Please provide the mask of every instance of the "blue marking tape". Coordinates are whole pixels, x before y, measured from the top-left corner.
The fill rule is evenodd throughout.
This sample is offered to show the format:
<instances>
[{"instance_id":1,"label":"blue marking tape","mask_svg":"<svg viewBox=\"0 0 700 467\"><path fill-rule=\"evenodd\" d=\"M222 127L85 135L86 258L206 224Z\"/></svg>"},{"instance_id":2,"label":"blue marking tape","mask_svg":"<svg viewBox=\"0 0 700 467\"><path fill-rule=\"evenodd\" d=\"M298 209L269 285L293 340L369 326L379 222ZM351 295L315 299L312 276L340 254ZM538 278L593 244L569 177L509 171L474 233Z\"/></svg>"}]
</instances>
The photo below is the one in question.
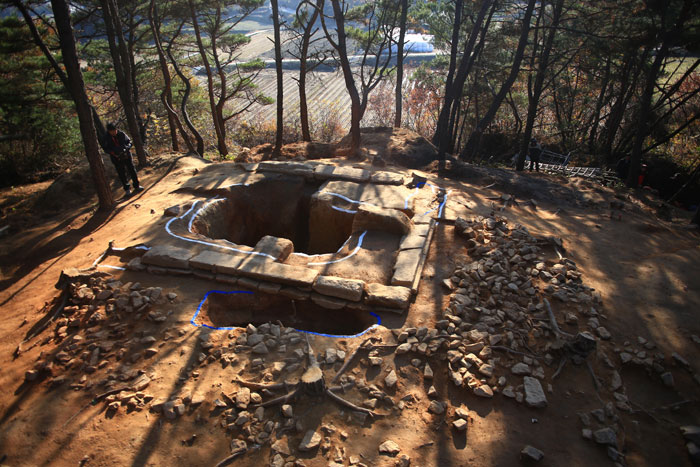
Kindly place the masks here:
<instances>
[{"instance_id":1,"label":"blue marking tape","mask_svg":"<svg viewBox=\"0 0 700 467\"><path fill-rule=\"evenodd\" d=\"M199 324L195 322L204 304L210 295L214 293L228 295L233 294L254 294L250 291L227 291L211 290L206 293L200 302L194 315L190 321L191 324L197 327L201 327L214 330L233 330L241 328L236 326L232 327L217 327L204 324ZM339 335L320 333L309 331L301 330L294 328L295 331L313 335L336 338L349 338L360 337L381 324L381 318L378 314L371 312L368 313L376 318L377 322L365 330L360 333L352 335Z\"/></svg>"}]
</instances>

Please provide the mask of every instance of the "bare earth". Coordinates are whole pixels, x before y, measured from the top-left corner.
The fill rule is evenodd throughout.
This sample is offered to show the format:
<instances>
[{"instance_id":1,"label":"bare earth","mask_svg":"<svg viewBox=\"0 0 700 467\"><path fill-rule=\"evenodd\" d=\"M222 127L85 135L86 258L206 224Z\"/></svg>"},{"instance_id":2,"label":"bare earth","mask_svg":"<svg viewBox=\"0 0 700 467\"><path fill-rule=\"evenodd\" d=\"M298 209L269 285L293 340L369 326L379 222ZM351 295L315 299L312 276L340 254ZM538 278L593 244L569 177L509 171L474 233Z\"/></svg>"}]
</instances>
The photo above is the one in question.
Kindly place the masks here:
<instances>
[{"instance_id":1,"label":"bare earth","mask_svg":"<svg viewBox=\"0 0 700 467\"><path fill-rule=\"evenodd\" d=\"M616 192L585 182L564 180L561 189L578 197L576 202L559 197L538 200L536 209L523 203L498 210L502 203L491 199L508 193L525 202L531 197L519 194L555 180L547 175L524 175L509 184L492 184L485 178L462 181L427 174L434 183L451 190L447 205L472 217L487 216L494 210L512 226L521 224L537 237L558 236L582 275L583 283L601 293L600 320L613 339L598 341L598 353L589 357L602 384L598 395L586 367L568 364L556 380L550 380L558 365L544 366L548 407L535 409L498 394L483 399L449 382L446 363L439 358L380 350L381 367L369 365L366 351L353 361L347 374L383 389L388 371L394 368L399 378L395 388L385 389L393 404L380 403L375 410L385 416L364 421L331 401L305 396L293 403L294 421L289 430L275 430L290 451L277 460L270 446L278 436L260 444L248 442L249 451L236 458L235 465L279 465L300 461L306 466L347 465L354 461L373 466L394 466L406 454L413 466L517 465L522 447L529 444L545 452L540 465L613 465L604 447L582 437L579 414L597 409L613 399L610 384L612 369L603 362L603 352L620 372L632 411L615 411L620 420L604 422L618 428L618 443L626 465L692 465L678 426L700 424L700 379L692 375L700 371L700 345L690 337L700 333L700 246L698 234L677 223L660 222L642 203L625 198L623 209L609 210ZM213 403L239 391L235 378L261 382L277 382L298 377L298 373L277 375L251 368L251 352L242 352L225 367L215 350L227 351L245 330L210 332L189 322L206 291L224 287L206 280L104 269L125 284L138 282L142 288L157 287L178 297L160 300L149 309L167 318L161 324L130 313L100 326L109 331L120 325L117 347L93 373L84 373L80 361L69 366L55 363L50 374L42 373L36 381L25 381L25 373L63 351L73 356L74 335L85 336L86 322L68 330L68 337L60 340L58 326L53 324L18 348L35 324L46 317L44 305L59 294L54 287L63 269L89 267L113 239L115 246L150 245L163 231L165 209L189 199L176 191L202 163L193 159L162 156L161 164L141 173L146 191L122 203L110 217L95 216L86 202L71 197L62 210L48 214L17 204L17 211L5 210L13 231L0 240L0 311L0 462L4 465L214 465L231 454L231 440L249 438L243 430L226 427L224 412ZM348 354L369 335L393 345L400 329L436 325L449 301L449 292L441 283L469 259L463 238L455 236L454 227L442 222L435 233L417 297L406 315L387 315L382 326L359 338L311 337L310 343L317 354L332 346ZM142 392L158 401L189 393L204 396L201 405L187 404L185 413L172 420L151 410L148 403L109 410L105 400L91 406L92 398L105 391L97 383L130 370L143 371L152 381ZM649 353L663 352L665 369L673 375L674 387L666 386L657 374L635 365L621 365L616 348L640 347L639 337L656 345ZM308 429L322 435L321 446L306 452L296 450ZM428 413L430 384L436 388L437 400L449 403L445 414ZM469 410L467 430L458 431L451 425L458 407ZM397 457L380 454L377 447L389 438L401 448ZM430 383L410 360L428 361L436 374ZM278 406L265 410L265 421L285 423ZM367 396L352 388L343 396L359 405ZM327 384L341 365L322 364ZM156 349L155 355L132 360L131 356L149 346ZM690 364L686 369L670 357L675 351ZM559 316L560 327L570 333L578 331ZM11 192L1 193L1 205L11 205ZM514 362L519 356L499 353L502 362ZM121 259L111 255L102 263L117 265ZM63 374L67 379L53 388L51 380ZM281 362L297 347L289 346L286 354L274 356ZM586 320L580 317L577 330L586 330ZM156 339L151 345L141 344L148 335ZM663 408L684 400L677 408ZM201 347L209 339L212 349Z\"/></svg>"}]
</instances>

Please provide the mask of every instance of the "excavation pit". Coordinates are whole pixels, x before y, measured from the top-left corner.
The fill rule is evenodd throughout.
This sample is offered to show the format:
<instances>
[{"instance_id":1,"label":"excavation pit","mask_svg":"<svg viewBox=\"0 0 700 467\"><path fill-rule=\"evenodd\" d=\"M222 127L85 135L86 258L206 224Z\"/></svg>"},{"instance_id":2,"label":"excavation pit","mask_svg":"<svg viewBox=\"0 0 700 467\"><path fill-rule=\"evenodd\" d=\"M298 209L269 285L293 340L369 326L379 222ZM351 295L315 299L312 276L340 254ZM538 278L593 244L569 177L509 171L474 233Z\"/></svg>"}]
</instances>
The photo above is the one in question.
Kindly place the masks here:
<instances>
[{"instance_id":1,"label":"excavation pit","mask_svg":"<svg viewBox=\"0 0 700 467\"><path fill-rule=\"evenodd\" d=\"M191 224L191 232L213 239L223 239L235 244L253 247L265 236L269 236L291 240L294 245L294 251L309 254L335 253L349 238L352 226L351 216L340 211L332 219L332 228L327 227L328 214L314 208L313 196L318 190L321 183L310 183L300 177L276 176L257 180L254 184L231 187L224 198L213 200L197 213Z\"/></svg>"},{"instance_id":2,"label":"excavation pit","mask_svg":"<svg viewBox=\"0 0 700 467\"><path fill-rule=\"evenodd\" d=\"M202 301L193 320L193 324L216 329L226 329L238 327L245 327L249 324L256 326L266 323L280 323L286 327L290 327L299 331L334 336L354 336L363 333L374 325L379 323L380 319L378 315L366 311L346 309L332 310L320 306L311 301L292 300L282 296L262 293L240 292L221 292L213 291L208 293Z\"/></svg>"}]
</instances>

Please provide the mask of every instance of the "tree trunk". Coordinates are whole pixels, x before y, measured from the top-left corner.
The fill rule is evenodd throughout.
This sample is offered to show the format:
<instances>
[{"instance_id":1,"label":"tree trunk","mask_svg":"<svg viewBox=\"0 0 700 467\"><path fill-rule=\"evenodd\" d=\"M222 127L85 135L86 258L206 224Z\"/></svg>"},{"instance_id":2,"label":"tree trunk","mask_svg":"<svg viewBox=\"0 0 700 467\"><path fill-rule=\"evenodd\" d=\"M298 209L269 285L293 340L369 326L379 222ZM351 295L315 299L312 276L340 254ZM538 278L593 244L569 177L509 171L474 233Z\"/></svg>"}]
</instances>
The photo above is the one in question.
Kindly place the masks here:
<instances>
[{"instance_id":1,"label":"tree trunk","mask_svg":"<svg viewBox=\"0 0 700 467\"><path fill-rule=\"evenodd\" d=\"M547 70L549 63L549 58L561 16L564 0L557 0L553 7L553 12L552 21L548 28L543 48L538 63L532 94L529 98L528 107L528 112L516 167L517 171L523 171L529 143L531 138L540 98L544 88L544 83ZM546 8L544 1L541 6L542 9Z\"/></svg>"},{"instance_id":2,"label":"tree trunk","mask_svg":"<svg viewBox=\"0 0 700 467\"><path fill-rule=\"evenodd\" d=\"M395 94L395 115L394 128L401 128L402 118L402 97L403 71L404 47L408 7L408 0L401 0L401 9L399 38L397 48L397 78Z\"/></svg>"},{"instance_id":3,"label":"tree trunk","mask_svg":"<svg viewBox=\"0 0 700 467\"><path fill-rule=\"evenodd\" d=\"M214 90L213 75L206 51L203 43L196 10L193 0L188 0L189 8L198 49L204 66L207 77L207 89L215 132L217 139L217 146L219 153L223 156L228 154L225 138L221 125L223 124L218 117L217 107Z\"/></svg>"},{"instance_id":4,"label":"tree trunk","mask_svg":"<svg viewBox=\"0 0 700 467\"><path fill-rule=\"evenodd\" d=\"M461 153L461 157L464 158L468 155L472 155L476 149L477 142L480 140L482 134L491 123L504 99L508 94L519 73L520 67L528 40L531 19L536 0L529 0L527 6L523 19L523 23L521 33L509 75L492 102L484 116L479 122L469 138Z\"/></svg>"},{"instance_id":5,"label":"tree trunk","mask_svg":"<svg viewBox=\"0 0 700 467\"><path fill-rule=\"evenodd\" d=\"M186 145L191 152L196 152L189 136L183 127L176 112L173 107L172 88L172 80L165 52L160 39L160 19L157 12L155 0L151 0L148 12L148 17L156 48L158 55L160 67L164 82L164 87L161 93L161 99L168 115L168 121L172 144L172 151L179 152L179 143L177 133L179 130Z\"/></svg>"},{"instance_id":6,"label":"tree trunk","mask_svg":"<svg viewBox=\"0 0 700 467\"><path fill-rule=\"evenodd\" d=\"M190 119L187 109L187 105L190 93L191 93L191 84L187 76L180 69L175 58L172 53L172 47L173 43L179 35L184 24L184 22L182 22L166 48L166 52L173 66L174 70L183 83L185 87L181 102L181 110L184 121L191 133L194 135L196 143L196 153L202 158L204 154L204 143L203 138Z\"/></svg>"},{"instance_id":7,"label":"tree trunk","mask_svg":"<svg viewBox=\"0 0 700 467\"><path fill-rule=\"evenodd\" d=\"M351 138L350 157L359 157L361 141L360 126L362 115L362 107L359 93L355 83L347 52L347 46L344 19L344 15L339 0L332 0L332 4L337 31L337 49L346 87L351 99L351 128L350 132Z\"/></svg>"},{"instance_id":8,"label":"tree trunk","mask_svg":"<svg viewBox=\"0 0 700 467\"><path fill-rule=\"evenodd\" d=\"M436 134L437 135L438 155L438 160L443 160L447 151L451 149L451 143L453 139L454 127L456 123L457 109L460 104L461 96L464 84L475 59L474 48L477 38L482 32L482 26L487 12L493 3L493 0L482 0L481 6L465 46L460 64L450 89L445 88L445 94L444 103L438 118Z\"/></svg>"},{"instance_id":9,"label":"tree trunk","mask_svg":"<svg viewBox=\"0 0 700 467\"><path fill-rule=\"evenodd\" d=\"M139 164L143 166L148 164L141 138L140 131L136 116L137 112L133 100L133 90L131 84L130 60L126 48L116 5L113 0L101 0L102 10L110 51L112 56L117 85L127 123Z\"/></svg>"},{"instance_id":10,"label":"tree trunk","mask_svg":"<svg viewBox=\"0 0 700 467\"><path fill-rule=\"evenodd\" d=\"M638 179L641 169L641 164L642 148L644 140L648 133L648 127L651 105L657 78L663 62L668 51L668 44L665 40L657 51L655 58L648 72L641 97L640 107L635 128L635 135L632 149L629 172L626 182L627 186L635 189L638 185Z\"/></svg>"},{"instance_id":11,"label":"tree trunk","mask_svg":"<svg viewBox=\"0 0 700 467\"><path fill-rule=\"evenodd\" d=\"M272 11L272 16L274 32L274 46L276 69L277 101L276 130L275 147L274 145L273 155L279 158L283 142L283 76L280 27L278 7L278 0L270 0Z\"/></svg>"},{"instance_id":12,"label":"tree trunk","mask_svg":"<svg viewBox=\"0 0 700 467\"><path fill-rule=\"evenodd\" d=\"M106 211L113 209L115 203L106 178L102 159L99 152L99 146L93 121L92 110L85 89L84 82L76 49L72 26L70 20L70 10L65 0L51 0L52 8L57 31L59 36L60 45L70 91L76 106L82 138L99 201L99 210Z\"/></svg>"},{"instance_id":13,"label":"tree trunk","mask_svg":"<svg viewBox=\"0 0 700 467\"><path fill-rule=\"evenodd\" d=\"M72 94L71 86L65 73L54 57L46 44L41 37L31 16L25 5L19 0L13 0L12 4L18 9L30 30L30 32L35 43L40 49L65 88L70 95L75 102L75 98ZM106 129L94 107L90 105L93 121L97 135L100 146L106 134Z\"/></svg>"},{"instance_id":14,"label":"tree trunk","mask_svg":"<svg viewBox=\"0 0 700 467\"><path fill-rule=\"evenodd\" d=\"M306 94L306 81L308 70L308 64L307 60L313 28L319 14L319 10L314 7L312 15L304 29L300 56L300 65L298 87L299 85L300 107L300 121L303 141L311 141L308 106Z\"/></svg>"}]
</instances>

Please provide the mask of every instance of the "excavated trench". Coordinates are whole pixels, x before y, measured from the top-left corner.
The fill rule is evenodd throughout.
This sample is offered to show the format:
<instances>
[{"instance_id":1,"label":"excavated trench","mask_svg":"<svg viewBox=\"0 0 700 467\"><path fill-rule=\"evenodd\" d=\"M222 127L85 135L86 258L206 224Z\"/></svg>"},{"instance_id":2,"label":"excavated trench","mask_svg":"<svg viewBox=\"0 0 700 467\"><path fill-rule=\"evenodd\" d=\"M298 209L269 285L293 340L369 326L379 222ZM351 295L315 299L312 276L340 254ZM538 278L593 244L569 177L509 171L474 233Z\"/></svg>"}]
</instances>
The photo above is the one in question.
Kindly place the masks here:
<instances>
[{"instance_id":1,"label":"excavated trench","mask_svg":"<svg viewBox=\"0 0 700 467\"><path fill-rule=\"evenodd\" d=\"M285 326L302 331L333 335L354 335L362 332L378 322L376 317L365 311L344 309L338 310L332 310L321 307L310 301L299 301L280 296L261 293L250 294L246 293L234 293L230 294L216 293L211 293L206 299L202 306L197 320L212 327L245 327L249 324L258 325L271 322L275 323L279 321Z\"/></svg>"},{"instance_id":2,"label":"excavated trench","mask_svg":"<svg viewBox=\"0 0 700 467\"><path fill-rule=\"evenodd\" d=\"M320 184L307 183L302 177L277 176L258 181L252 185L232 187L226 197L212 202L199 212L192 223L192 232L214 239L224 239L236 244L254 247L259 240L267 235L291 240L294 245L294 251L309 254L335 253L346 241L351 233L351 217L340 212L329 214L314 206L312 195L319 189Z\"/></svg>"}]
</instances>

